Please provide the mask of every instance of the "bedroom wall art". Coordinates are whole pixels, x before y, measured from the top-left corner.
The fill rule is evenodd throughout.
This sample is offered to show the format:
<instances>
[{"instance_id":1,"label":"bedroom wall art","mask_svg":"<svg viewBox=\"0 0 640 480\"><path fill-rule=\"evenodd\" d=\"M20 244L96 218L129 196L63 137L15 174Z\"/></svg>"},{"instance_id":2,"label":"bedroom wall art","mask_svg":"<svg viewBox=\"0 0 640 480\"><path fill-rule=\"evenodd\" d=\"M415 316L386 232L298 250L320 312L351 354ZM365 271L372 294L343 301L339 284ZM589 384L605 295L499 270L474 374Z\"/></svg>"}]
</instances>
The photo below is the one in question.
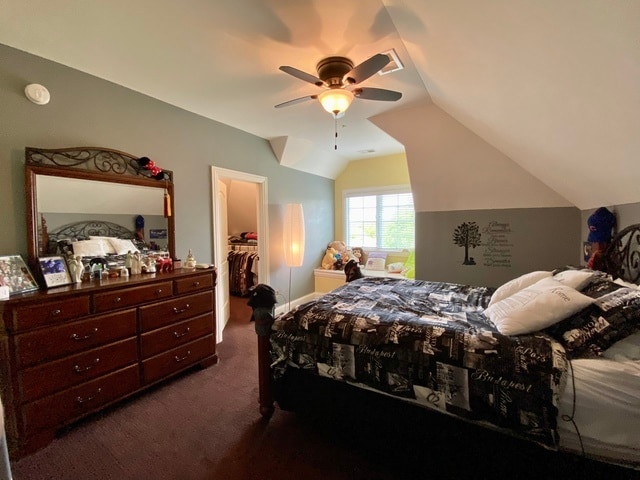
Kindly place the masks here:
<instances>
[{"instance_id":1,"label":"bedroom wall art","mask_svg":"<svg viewBox=\"0 0 640 480\"><path fill-rule=\"evenodd\" d=\"M482 230L484 236L483 247L484 245L483 260L484 267L501 267L503 268L512 266L512 254L511 247L513 247L511 236L511 226L509 222L501 221L490 221Z\"/></svg>"}]
</instances>

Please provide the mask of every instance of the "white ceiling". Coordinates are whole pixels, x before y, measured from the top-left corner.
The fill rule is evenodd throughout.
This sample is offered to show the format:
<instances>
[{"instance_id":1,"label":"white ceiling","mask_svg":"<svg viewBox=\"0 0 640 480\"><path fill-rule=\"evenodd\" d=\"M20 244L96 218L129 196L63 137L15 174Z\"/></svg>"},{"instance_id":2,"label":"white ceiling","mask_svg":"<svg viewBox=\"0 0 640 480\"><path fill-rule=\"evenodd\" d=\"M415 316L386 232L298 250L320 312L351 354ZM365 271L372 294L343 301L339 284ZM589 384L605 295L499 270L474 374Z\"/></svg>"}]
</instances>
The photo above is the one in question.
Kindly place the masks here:
<instances>
[{"instance_id":1,"label":"white ceiling","mask_svg":"<svg viewBox=\"0 0 640 480\"><path fill-rule=\"evenodd\" d=\"M429 99L450 115L582 209L596 205L639 202L640 149L640 0L380 0L109 0L0 0L0 42L72 67L272 141L282 164L334 179L349 160L402 152L404 147L366 119ZM277 70L285 64L315 75L315 63L329 55L346 55L357 64L377 53L396 49L406 69L383 76L373 75L362 86L398 90L404 94L399 102L380 102L356 99L344 117L338 120L338 150L334 152L334 121L315 100L276 110L273 106L288 100L320 92L319 88Z\"/></svg>"}]
</instances>

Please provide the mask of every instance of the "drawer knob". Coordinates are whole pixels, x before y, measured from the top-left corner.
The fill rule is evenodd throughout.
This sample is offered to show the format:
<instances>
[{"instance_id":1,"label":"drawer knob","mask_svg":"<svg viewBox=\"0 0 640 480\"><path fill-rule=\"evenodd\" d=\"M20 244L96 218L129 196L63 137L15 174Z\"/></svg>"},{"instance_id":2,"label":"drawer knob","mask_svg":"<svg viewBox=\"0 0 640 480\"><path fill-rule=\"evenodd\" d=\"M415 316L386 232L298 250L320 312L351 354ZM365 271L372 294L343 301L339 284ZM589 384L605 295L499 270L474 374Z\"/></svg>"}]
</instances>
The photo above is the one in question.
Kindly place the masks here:
<instances>
[{"instance_id":1,"label":"drawer knob","mask_svg":"<svg viewBox=\"0 0 640 480\"><path fill-rule=\"evenodd\" d=\"M52 317L53 316L61 315L62 311L61 309L56 309L51 312Z\"/></svg>"},{"instance_id":2,"label":"drawer knob","mask_svg":"<svg viewBox=\"0 0 640 480\"><path fill-rule=\"evenodd\" d=\"M189 349L186 353L186 355L182 357L175 356L174 358L177 364L181 362L188 358L190 354L190 350Z\"/></svg>"},{"instance_id":3,"label":"drawer knob","mask_svg":"<svg viewBox=\"0 0 640 480\"><path fill-rule=\"evenodd\" d=\"M175 314L180 314L186 312L190 307L189 303L188 305L187 303L184 308L180 309L179 309L175 307L174 306L173 310Z\"/></svg>"},{"instance_id":4,"label":"drawer knob","mask_svg":"<svg viewBox=\"0 0 640 480\"><path fill-rule=\"evenodd\" d=\"M155 293L157 294L155 295L159 295L161 294L163 290L160 288L161 289L157 289Z\"/></svg>"},{"instance_id":5,"label":"drawer knob","mask_svg":"<svg viewBox=\"0 0 640 480\"><path fill-rule=\"evenodd\" d=\"M121 300L121 297L117 297L113 299L113 303L117 303L121 302L122 298Z\"/></svg>"},{"instance_id":6,"label":"drawer knob","mask_svg":"<svg viewBox=\"0 0 640 480\"><path fill-rule=\"evenodd\" d=\"M200 284L200 282L198 281L194 281L193 284L194 287L198 287Z\"/></svg>"},{"instance_id":7,"label":"drawer knob","mask_svg":"<svg viewBox=\"0 0 640 480\"><path fill-rule=\"evenodd\" d=\"M75 333L71 335L71 339L78 341L90 339L94 334L98 332L98 328L94 328L92 332L88 334L82 336Z\"/></svg>"},{"instance_id":8,"label":"drawer knob","mask_svg":"<svg viewBox=\"0 0 640 480\"><path fill-rule=\"evenodd\" d=\"M88 365L84 367L80 367L79 365L75 365L74 367L74 371L79 374L81 374L93 368L99 364L100 360L100 358L95 358L97 359L94 359L93 363Z\"/></svg>"},{"instance_id":9,"label":"drawer knob","mask_svg":"<svg viewBox=\"0 0 640 480\"><path fill-rule=\"evenodd\" d=\"M101 388L98 388L95 395L93 396L88 397L84 398L79 396L75 399L78 404L82 404L90 401L94 399L96 395L100 394L101 392Z\"/></svg>"},{"instance_id":10,"label":"drawer knob","mask_svg":"<svg viewBox=\"0 0 640 480\"><path fill-rule=\"evenodd\" d=\"M179 333L174 331L174 337L176 338L180 338L186 335L190 332L190 327L188 327L182 332L184 333Z\"/></svg>"}]
</instances>

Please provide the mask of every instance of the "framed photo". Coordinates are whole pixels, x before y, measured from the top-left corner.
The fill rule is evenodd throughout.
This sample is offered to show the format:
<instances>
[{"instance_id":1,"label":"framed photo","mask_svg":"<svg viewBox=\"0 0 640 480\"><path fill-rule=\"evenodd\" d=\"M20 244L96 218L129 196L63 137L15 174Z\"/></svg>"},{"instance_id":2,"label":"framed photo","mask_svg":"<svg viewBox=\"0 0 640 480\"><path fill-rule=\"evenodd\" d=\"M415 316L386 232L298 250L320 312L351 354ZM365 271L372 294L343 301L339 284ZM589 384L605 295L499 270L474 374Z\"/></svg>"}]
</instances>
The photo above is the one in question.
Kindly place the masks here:
<instances>
[{"instance_id":1,"label":"framed photo","mask_svg":"<svg viewBox=\"0 0 640 480\"><path fill-rule=\"evenodd\" d=\"M167 237L167 230L165 229L150 229L149 232L150 235L150 239L166 239Z\"/></svg>"},{"instance_id":2,"label":"framed photo","mask_svg":"<svg viewBox=\"0 0 640 480\"><path fill-rule=\"evenodd\" d=\"M20 255L12 255L8 256L0 256L0 286L4 287L8 287L10 296L18 294L24 293L40 289L38 285L30 271Z\"/></svg>"},{"instance_id":3,"label":"framed photo","mask_svg":"<svg viewBox=\"0 0 640 480\"><path fill-rule=\"evenodd\" d=\"M66 285L73 283L73 281L69 272L65 259L61 256L51 256L49 257L40 257L38 260L39 267L47 288Z\"/></svg>"}]
</instances>

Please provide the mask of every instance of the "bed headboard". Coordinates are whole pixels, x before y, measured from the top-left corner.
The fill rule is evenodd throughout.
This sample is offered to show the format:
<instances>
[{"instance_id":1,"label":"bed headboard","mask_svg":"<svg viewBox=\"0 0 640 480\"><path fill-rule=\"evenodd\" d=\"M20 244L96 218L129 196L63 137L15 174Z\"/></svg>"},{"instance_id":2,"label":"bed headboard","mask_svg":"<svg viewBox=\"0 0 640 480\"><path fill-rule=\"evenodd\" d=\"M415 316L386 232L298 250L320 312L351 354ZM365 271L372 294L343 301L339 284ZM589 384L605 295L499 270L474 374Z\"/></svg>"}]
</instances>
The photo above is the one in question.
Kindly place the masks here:
<instances>
[{"instance_id":1,"label":"bed headboard","mask_svg":"<svg viewBox=\"0 0 640 480\"><path fill-rule=\"evenodd\" d=\"M91 220L76 222L62 226L52 231L47 231L46 222L42 221L42 237L48 240L47 250L51 254L58 252L59 242L67 240L80 240L87 239L91 236L113 237L133 240L137 247L140 248L145 245L138 240L134 232L120 225L110 222L98 220Z\"/></svg>"},{"instance_id":2,"label":"bed headboard","mask_svg":"<svg viewBox=\"0 0 640 480\"><path fill-rule=\"evenodd\" d=\"M634 224L623 229L614 236L611 243L604 253L604 269L615 278L617 277L629 282L638 283L640 279L640 224Z\"/></svg>"}]
</instances>

